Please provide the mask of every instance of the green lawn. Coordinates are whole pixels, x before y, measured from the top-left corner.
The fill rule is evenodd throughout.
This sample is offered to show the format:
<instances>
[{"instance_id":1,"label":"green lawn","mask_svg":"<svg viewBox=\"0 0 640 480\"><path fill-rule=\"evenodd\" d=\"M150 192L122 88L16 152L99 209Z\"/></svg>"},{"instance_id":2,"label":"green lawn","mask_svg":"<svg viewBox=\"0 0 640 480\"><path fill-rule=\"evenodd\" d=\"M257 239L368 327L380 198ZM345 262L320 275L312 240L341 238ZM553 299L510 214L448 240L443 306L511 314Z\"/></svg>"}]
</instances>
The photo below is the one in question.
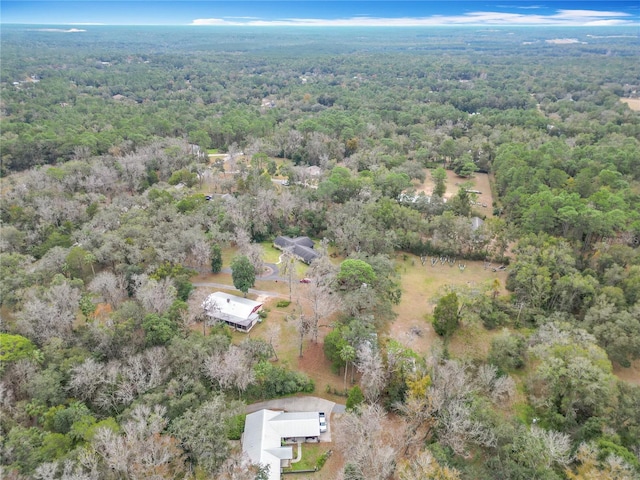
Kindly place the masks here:
<instances>
[{"instance_id":1,"label":"green lawn","mask_svg":"<svg viewBox=\"0 0 640 480\"><path fill-rule=\"evenodd\" d=\"M291 468L286 468L282 471L289 472L299 470L313 470L316 466L319 459L325 451L326 452L329 448L329 444L324 443L302 443L302 457L300 462L291 465ZM293 445L293 451L295 457L297 453L297 445Z\"/></svg>"}]
</instances>

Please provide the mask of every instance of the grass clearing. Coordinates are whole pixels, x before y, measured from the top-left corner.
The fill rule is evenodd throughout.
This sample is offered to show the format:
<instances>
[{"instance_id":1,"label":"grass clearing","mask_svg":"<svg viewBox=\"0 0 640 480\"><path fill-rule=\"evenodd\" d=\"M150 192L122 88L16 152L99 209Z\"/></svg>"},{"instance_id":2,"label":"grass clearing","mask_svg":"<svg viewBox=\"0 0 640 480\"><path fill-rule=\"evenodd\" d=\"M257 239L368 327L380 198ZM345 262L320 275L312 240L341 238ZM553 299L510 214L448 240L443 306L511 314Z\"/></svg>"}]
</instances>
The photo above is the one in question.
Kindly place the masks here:
<instances>
[{"instance_id":1,"label":"grass clearing","mask_svg":"<svg viewBox=\"0 0 640 480\"><path fill-rule=\"evenodd\" d=\"M485 173L475 173L473 177L469 178L464 178L459 176L451 170L446 170L447 176L444 198L449 199L456 195L461 185L468 182L472 185L471 189L479 191L483 193L476 195L476 201L481 205L473 205L474 210L488 217L493 217L493 198L489 176ZM433 193L434 183L431 177L432 169L426 169L426 180L422 183L413 183L417 192L423 192L429 196Z\"/></svg>"},{"instance_id":2,"label":"grass clearing","mask_svg":"<svg viewBox=\"0 0 640 480\"><path fill-rule=\"evenodd\" d=\"M485 270L483 261L465 261L467 266L463 272L458 267L438 264L432 267L429 259L423 266L419 257L411 254L397 253L396 258L396 269L401 276L402 294L401 303L393 309L398 315L395 321L386 327L386 334L422 355L426 355L434 343L440 340L427 318L431 315L435 306L433 300L446 285L457 285L475 287L492 282L497 278L502 288L501 294L507 293L504 287L507 276L507 271L494 272L490 269ZM420 331L419 335L413 333Z\"/></svg>"},{"instance_id":3,"label":"grass clearing","mask_svg":"<svg viewBox=\"0 0 640 480\"><path fill-rule=\"evenodd\" d=\"M628 105L630 109L636 111L640 111L640 98L621 98L620 100Z\"/></svg>"},{"instance_id":4,"label":"grass clearing","mask_svg":"<svg viewBox=\"0 0 640 480\"><path fill-rule=\"evenodd\" d=\"M263 248L263 260L267 263L271 263L276 264L279 262L282 252L274 247L272 241L266 241L259 243Z\"/></svg>"}]
</instances>

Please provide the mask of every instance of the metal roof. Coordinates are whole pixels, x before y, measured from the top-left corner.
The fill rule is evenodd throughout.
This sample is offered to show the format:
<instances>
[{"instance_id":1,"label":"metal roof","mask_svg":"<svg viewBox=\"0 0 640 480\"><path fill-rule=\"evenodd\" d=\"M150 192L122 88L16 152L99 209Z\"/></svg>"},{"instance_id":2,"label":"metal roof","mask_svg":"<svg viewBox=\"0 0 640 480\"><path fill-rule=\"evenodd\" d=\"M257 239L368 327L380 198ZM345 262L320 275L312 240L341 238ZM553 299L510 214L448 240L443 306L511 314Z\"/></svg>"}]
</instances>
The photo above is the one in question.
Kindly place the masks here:
<instances>
[{"instance_id":1,"label":"metal roof","mask_svg":"<svg viewBox=\"0 0 640 480\"><path fill-rule=\"evenodd\" d=\"M319 419L318 412L281 412L263 409L246 416L242 445L243 450L249 457L252 462L269 466L269 480L280 480L281 459L293 459L292 446L281 446L282 438L301 437L312 437L320 435Z\"/></svg>"},{"instance_id":2,"label":"metal roof","mask_svg":"<svg viewBox=\"0 0 640 480\"><path fill-rule=\"evenodd\" d=\"M249 299L239 297L221 292L215 292L207 297L203 303L203 307L208 315L214 318L234 323L245 327L251 324L257 316L257 312L263 304Z\"/></svg>"}]
</instances>

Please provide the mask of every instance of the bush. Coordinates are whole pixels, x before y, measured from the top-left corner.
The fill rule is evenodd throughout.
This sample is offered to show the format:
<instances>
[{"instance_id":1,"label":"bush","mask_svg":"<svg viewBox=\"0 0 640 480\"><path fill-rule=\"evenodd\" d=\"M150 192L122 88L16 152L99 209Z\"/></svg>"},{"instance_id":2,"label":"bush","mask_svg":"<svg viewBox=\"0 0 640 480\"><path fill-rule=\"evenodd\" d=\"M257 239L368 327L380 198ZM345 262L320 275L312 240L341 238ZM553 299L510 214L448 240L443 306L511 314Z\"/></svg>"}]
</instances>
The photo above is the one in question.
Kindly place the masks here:
<instances>
[{"instance_id":1,"label":"bush","mask_svg":"<svg viewBox=\"0 0 640 480\"><path fill-rule=\"evenodd\" d=\"M360 387L356 385L349 390L348 397L346 403L346 410L352 410L359 407L364 401L364 397Z\"/></svg>"},{"instance_id":2,"label":"bush","mask_svg":"<svg viewBox=\"0 0 640 480\"><path fill-rule=\"evenodd\" d=\"M329 451L324 452L318 459L316 463L316 470L320 470L324 465L332 453L332 450L327 450Z\"/></svg>"},{"instance_id":3,"label":"bush","mask_svg":"<svg viewBox=\"0 0 640 480\"><path fill-rule=\"evenodd\" d=\"M310 393L314 391L315 386L314 382L302 373L289 370L279 366L275 366L267 361L260 361L254 368L256 378L256 382L249 387L246 394L251 398L261 398L259 399L274 398L289 395L300 392Z\"/></svg>"},{"instance_id":4,"label":"bush","mask_svg":"<svg viewBox=\"0 0 640 480\"><path fill-rule=\"evenodd\" d=\"M229 419L227 426L228 427L227 438L230 440L239 440L241 439L245 424L246 414L239 414Z\"/></svg>"},{"instance_id":5,"label":"bush","mask_svg":"<svg viewBox=\"0 0 640 480\"><path fill-rule=\"evenodd\" d=\"M276 303L276 307L279 308L284 308L288 307L291 303L291 301L285 300L281 300Z\"/></svg>"},{"instance_id":6,"label":"bush","mask_svg":"<svg viewBox=\"0 0 640 480\"><path fill-rule=\"evenodd\" d=\"M491 363L504 371L518 369L523 367L525 363L526 338L519 334L512 334L506 329L500 334L492 339L488 360Z\"/></svg>"}]
</instances>

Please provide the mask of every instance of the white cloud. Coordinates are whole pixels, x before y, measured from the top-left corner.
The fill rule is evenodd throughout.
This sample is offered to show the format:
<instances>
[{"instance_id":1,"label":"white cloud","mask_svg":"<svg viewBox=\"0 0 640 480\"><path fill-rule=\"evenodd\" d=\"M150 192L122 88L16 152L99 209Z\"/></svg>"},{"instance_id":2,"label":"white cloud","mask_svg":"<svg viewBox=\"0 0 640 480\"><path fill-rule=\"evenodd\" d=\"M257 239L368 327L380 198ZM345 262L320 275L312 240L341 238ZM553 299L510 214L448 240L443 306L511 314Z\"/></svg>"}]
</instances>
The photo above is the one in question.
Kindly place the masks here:
<instances>
[{"instance_id":1,"label":"white cloud","mask_svg":"<svg viewBox=\"0 0 640 480\"><path fill-rule=\"evenodd\" d=\"M435 15L427 17L412 17L384 18L368 16L358 16L346 18L334 19L292 18L273 20L265 20L247 17L207 18L193 20L192 25L235 26L336 26L425 26L448 25L469 25L480 26L484 25L563 26L638 25L637 20L628 19L632 15L622 12L583 10L559 10L554 15L548 15L494 12L472 12L461 15Z\"/></svg>"},{"instance_id":2,"label":"white cloud","mask_svg":"<svg viewBox=\"0 0 640 480\"><path fill-rule=\"evenodd\" d=\"M78 29L74 28L68 29L46 28L43 28L41 29L34 29L34 31L47 32L69 33L73 33L86 32L86 30L84 29Z\"/></svg>"},{"instance_id":3,"label":"white cloud","mask_svg":"<svg viewBox=\"0 0 640 480\"><path fill-rule=\"evenodd\" d=\"M574 19L577 18L583 18L585 17L590 18L599 17L597 18L606 17L626 17L631 16L627 13L622 12L604 11L582 10L558 10L557 14L551 17L558 18L563 18L565 17Z\"/></svg>"}]
</instances>

